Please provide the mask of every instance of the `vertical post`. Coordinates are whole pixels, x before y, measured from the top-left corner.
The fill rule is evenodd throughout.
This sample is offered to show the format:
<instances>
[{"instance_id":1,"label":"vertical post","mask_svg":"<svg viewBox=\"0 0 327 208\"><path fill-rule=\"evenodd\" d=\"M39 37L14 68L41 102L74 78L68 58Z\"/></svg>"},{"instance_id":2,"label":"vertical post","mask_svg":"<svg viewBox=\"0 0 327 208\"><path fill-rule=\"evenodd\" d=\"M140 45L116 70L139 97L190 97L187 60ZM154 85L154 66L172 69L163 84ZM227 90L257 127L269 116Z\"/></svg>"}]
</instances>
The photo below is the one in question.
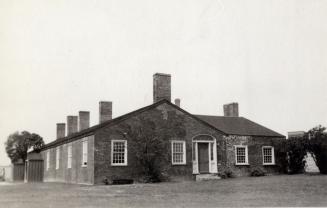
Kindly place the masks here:
<instances>
[{"instance_id":1,"label":"vertical post","mask_svg":"<svg viewBox=\"0 0 327 208\"><path fill-rule=\"evenodd\" d=\"M214 145L213 148L213 160L214 158L213 163L213 167L212 172L214 173L218 173L217 162L217 143L215 138L214 140L215 141L211 144Z\"/></svg>"}]
</instances>

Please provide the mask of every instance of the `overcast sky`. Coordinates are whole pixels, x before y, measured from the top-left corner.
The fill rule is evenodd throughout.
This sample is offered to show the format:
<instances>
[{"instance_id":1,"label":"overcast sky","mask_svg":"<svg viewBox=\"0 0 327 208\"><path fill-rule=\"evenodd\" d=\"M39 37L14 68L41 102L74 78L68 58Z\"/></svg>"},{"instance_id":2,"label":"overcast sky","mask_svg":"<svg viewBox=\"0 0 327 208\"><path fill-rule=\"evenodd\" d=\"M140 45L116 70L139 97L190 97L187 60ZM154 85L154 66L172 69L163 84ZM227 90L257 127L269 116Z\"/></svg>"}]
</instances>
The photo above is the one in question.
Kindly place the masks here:
<instances>
[{"instance_id":1,"label":"overcast sky","mask_svg":"<svg viewBox=\"0 0 327 208\"><path fill-rule=\"evenodd\" d=\"M307 130L319 124L327 125L327 0L164 0L114 0L51 0L47 1L35 0L0 0L0 164L9 164L4 148L4 143L8 135L18 130L27 130L41 135L47 143L55 139L56 122L66 122L66 115L76 115L79 110L91 110L91 125L98 124L98 101L103 100L113 101L113 117L118 116L152 103L152 76L155 72L170 73L172 77L172 98L181 98L181 104L184 109L195 114L222 115L222 105L234 101L239 103L241 115L259 123L285 135L288 131Z\"/></svg>"}]
</instances>

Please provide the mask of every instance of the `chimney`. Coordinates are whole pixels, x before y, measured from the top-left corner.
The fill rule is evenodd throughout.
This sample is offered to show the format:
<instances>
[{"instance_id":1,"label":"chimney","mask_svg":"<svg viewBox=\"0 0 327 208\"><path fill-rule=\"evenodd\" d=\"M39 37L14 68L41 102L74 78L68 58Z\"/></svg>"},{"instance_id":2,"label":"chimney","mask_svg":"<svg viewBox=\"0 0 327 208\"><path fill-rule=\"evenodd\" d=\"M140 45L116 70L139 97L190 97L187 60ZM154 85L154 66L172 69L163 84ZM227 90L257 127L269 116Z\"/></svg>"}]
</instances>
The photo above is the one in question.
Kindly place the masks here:
<instances>
[{"instance_id":1,"label":"chimney","mask_svg":"<svg viewBox=\"0 0 327 208\"><path fill-rule=\"evenodd\" d=\"M99 102L99 123L103 123L104 122L112 119L112 102L106 101L103 101Z\"/></svg>"},{"instance_id":2,"label":"chimney","mask_svg":"<svg viewBox=\"0 0 327 208\"><path fill-rule=\"evenodd\" d=\"M224 112L224 116L231 117L237 117L239 116L238 103L229 103L231 104L226 104L223 106Z\"/></svg>"},{"instance_id":3,"label":"chimney","mask_svg":"<svg viewBox=\"0 0 327 208\"><path fill-rule=\"evenodd\" d=\"M175 101L175 105L179 107L180 107L180 102L182 101L178 98L176 98Z\"/></svg>"},{"instance_id":4,"label":"chimney","mask_svg":"<svg viewBox=\"0 0 327 208\"><path fill-rule=\"evenodd\" d=\"M67 116L67 136L68 136L76 132L77 132L78 128L77 129L78 125L78 116Z\"/></svg>"},{"instance_id":5,"label":"chimney","mask_svg":"<svg viewBox=\"0 0 327 208\"><path fill-rule=\"evenodd\" d=\"M66 126L65 123L59 123L55 124L57 125L57 139L64 138L65 136L65 130Z\"/></svg>"},{"instance_id":6,"label":"chimney","mask_svg":"<svg viewBox=\"0 0 327 208\"><path fill-rule=\"evenodd\" d=\"M88 111L79 111L79 118L78 116L79 122L79 131L81 131L85 129L89 128L90 124L90 112Z\"/></svg>"},{"instance_id":7,"label":"chimney","mask_svg":"<svg viewBox=\"0 0 327 208\"><path fill-rule=\"evenodd\" d=\"M171 76L172 75L168 74L157 73L153 75L153 102L155 103L163 99L165 99L169 101L171 101Z\"/></svg>"}]
</instances>

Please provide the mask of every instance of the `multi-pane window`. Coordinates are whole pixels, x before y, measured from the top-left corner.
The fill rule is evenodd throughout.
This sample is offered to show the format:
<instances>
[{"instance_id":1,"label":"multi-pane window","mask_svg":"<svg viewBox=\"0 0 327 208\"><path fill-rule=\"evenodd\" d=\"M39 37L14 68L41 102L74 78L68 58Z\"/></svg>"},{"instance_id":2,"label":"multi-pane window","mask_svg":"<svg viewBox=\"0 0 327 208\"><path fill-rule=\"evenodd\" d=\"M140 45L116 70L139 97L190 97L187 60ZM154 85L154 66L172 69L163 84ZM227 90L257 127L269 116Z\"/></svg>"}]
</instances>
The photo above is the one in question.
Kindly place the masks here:
<instances>
[{"instance_id":1,"label":"multi-pane window","mask_svg":"<svg viewBox=\"0 0 327 208\"><path fill-rule=\"evenodd\" d=\"M236 145L238 146L235 146L235 153L236 165L248 165L248 151L247 146L240 145Z\"/></svg>"},{"instance_id":2,"label":"multi-pane window","mask_svg":"<svg viewBox=\"0 0 327 208\"><path fill-rule=\"evenodd\" d=\"M57 147L56 150L56 169L59 169L60 163L59 165L60 161L60 147Z\"/></svg>"},{"instance_id":3,"label":"multi-pane window","mask_svg":"<svg viewBox=\"0 0 327 208\"><path fill-rule=\"evenodd\" d=\"M266 165L271 165L275 164L274 157L274 148L270 146L264 146L263 148L262 146L263 160L263 164Z\"/></svg>"},{"instance_id":4,"label":"multi-pane window","mask_svg":"<svg viewBox=\"0 0 327 208\"><path fill-rule=\"evenodd\" d=\"M46 170L49 170L50 166L50 150L48 150L46 154Z\"/></svg>"},{"instance_id":5,"label":"multi-pane window","mask_svg":"<svg viewBox=\"0 0 327 208\"><path fill-rule=\"evenodd\" d=\"M82 145L82 166L87 166L88 149L88 142L87 140L83 140Z\"/></svg>"},{"instance_id":6,"label":"multi-pane window","mask_svg":"<svg viewBox=\"0 0 327 208\"><path fill-rule=\"evenodd\" d=\"M68 144L67 151L67 155L68 153L67 158L67 168L71 168L72 166L72 144Z\"/></svg>"},{"instance_id":7,"label":"multi-pane window","mask_svg":"<svg viewBox=\"0 0 327 208\"><path fill-rule=\"evenodd\" d=\"M172 141L172 164L175 165L182 164L186 164L186 156L185 141Z\"/></svg>"},{"instance_id":8,"label":"multi-pane window","mask_svg":"<svg viewBox=\"0 0 327 208\"><path fill-rule=\"evenodd\" d=\"M127 165L127 141L125 140L112 140L111 145L111 161L112 165Z\"/></svg>"}]
</instances>

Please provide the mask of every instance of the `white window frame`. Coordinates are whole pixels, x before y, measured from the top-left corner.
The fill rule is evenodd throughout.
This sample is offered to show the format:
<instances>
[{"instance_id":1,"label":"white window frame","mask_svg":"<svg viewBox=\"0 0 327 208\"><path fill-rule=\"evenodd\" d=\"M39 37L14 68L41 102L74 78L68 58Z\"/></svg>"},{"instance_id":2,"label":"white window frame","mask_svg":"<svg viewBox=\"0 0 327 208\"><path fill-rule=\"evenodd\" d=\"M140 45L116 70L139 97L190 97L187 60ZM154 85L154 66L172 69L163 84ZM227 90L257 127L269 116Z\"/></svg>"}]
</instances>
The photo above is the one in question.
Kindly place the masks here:
<instances>
[{"instance_id":1,"label":"white window frame","mask_svg":"<svg viewBox=\"0 0 327 208\"><path fill-rule=\"evenodd\" d=\"M274 147L272 146L263 146L262 149L262 155L263 165L275 165L275 160ZM264 160L264 155L265 157L264 153L264 149L269 149L267 148L271 149L272 155L271 154L272 160L272 162L270 163L266 163Z\"/></svg>"},{"instance_id":2,"label":"white window frame","mask_svg":"<svg viewBox=\"0 0 327 208\"><path fill-rule=\"evenodd\" d=\"M50 166L50 151L49 149L46 153L46 170L49 170Z\"/></svg>"},{"instance_id":3,"label":"white window frame","mask_svg":"<svg viewBox=\"0 0 327 208\"><path fill-rule=\"evenodd\" d=\"M172 165L185 165L186 163L186 142L181 140L172 140L171 143L171 159ZM179 143L183 145L183 161L181 162L174 162L173 158L174 152L173 146L175 143Z\"/></svg>"},{"instance_id":4,"label":"white window frame","mask_svg":"<svg viewBox=\"0 0 327 208\"><path fill-rule=\"evenodd\" d=\"M59 169L60 165L60 147L56 147L56 169Z\"/></svg>"},{"instance_id":5,"label":"white window frame","mask_svg":"<svg viewBox=\"0 0 327 208\"><path fill-rule=\"evenodd\" d=\"M82 167L87 167L88 159L88 141L89 140L85 139L83 140L82 141Z\"/></svg>"},{"instance_id":6,"label":"white window frame","mask_svg":"<svg viewBox=\"0 0 327 208\"><path fill-rule=\"evenodd\" d=\"M128 152L127 145L127 140L111 140L111 165L114 166L127 166L128 162L126 161L128 161L128 157L127 157L128 155L127 150ZM124 144L124 163L114 163L113 158L114 153L113 149L115 141L116 142L123 142Z\"/></svg>"},{"instance_id":7,"label":"white window frame","mask_svg":"<svg viewBox=\"0 0 327 208\"><path fill-rule=\"evenodd\" d=\"M235 154L235 164L238 165L249 165L248 158L248 146L246 145L236 145L234 146ZM239 163L237 160L237 148L245 148L245 163Z\"/></svg>"},{"instance_id":8,"label":"white window frame","mask_svg":"<svg viewBox=\"0 0 327 208\"><path fill-rule=\"evenodd\" d=\"M72 144L70 144L72 143L68 144L67 149L67 167L68 169L72 168Z\"/></svg>"}]
</instances>

